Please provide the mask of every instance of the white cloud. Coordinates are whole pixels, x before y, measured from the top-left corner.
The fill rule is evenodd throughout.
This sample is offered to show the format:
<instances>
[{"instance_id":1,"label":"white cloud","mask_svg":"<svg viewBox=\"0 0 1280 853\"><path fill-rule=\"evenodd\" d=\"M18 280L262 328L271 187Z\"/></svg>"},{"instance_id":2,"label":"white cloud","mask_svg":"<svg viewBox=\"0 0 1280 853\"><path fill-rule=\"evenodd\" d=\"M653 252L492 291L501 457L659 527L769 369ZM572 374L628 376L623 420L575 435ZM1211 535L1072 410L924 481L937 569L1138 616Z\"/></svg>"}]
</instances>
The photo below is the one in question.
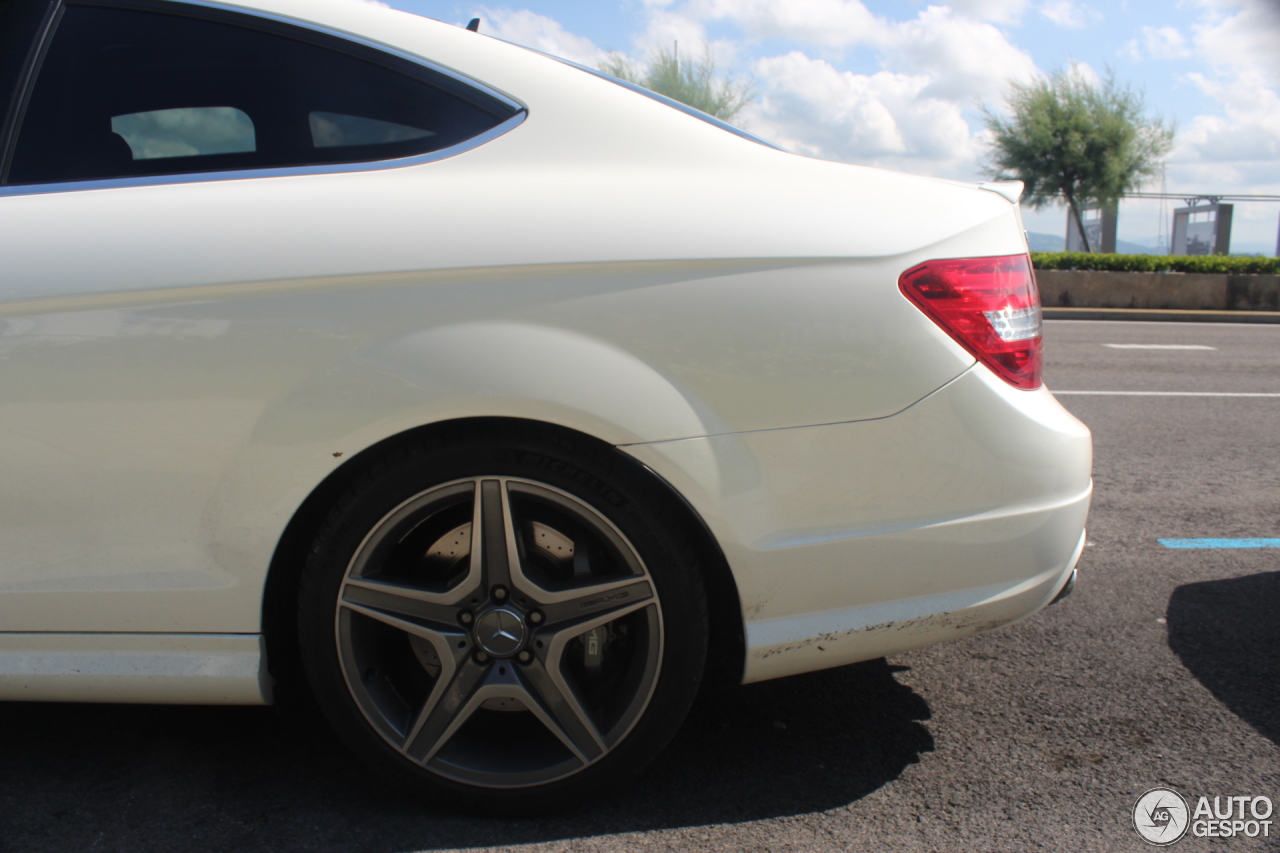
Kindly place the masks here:
<instances>
[{"instance_id":1,"label":"white cloud","mask_svg":"<svg viewBox=\"0 0 1280 853\"><path fill-rule=\"evenodd\" d=\"M1228 82L1211 80L1199 73L1187 75L1205 94L1223 104L1225 115L1199 115L1181 135L1178 155L1173 158L1175 162L1192 160L1209 163L1252 162L1269 168L1273 182L1280 174L1276 166L1280 159L1280 97L1275 90L1266 86L1258 74L1247 74Z\"/></svg>"},{"instance_id":2,"label":"white cloud","mask_svg":"<svg viewBox=\"0 0 1280 853\"><path fill-rule=\"evenodd\" d=\"M705 30L700 22L683 14L662 10L657 10L650 13L645 31L635 39L636 46L643 54L649 54L657 50L671 51L674 43L678 41L681 46L681 53L701 54L707 42Z\"/></svg>"},{"instance_id":3,"label":"white cloud","mask_svg":"<svg viewBox=\"0 0 1280 853\"><path fill-rule=\"evenodd\" d=\"M1084 4L1070 0L1048 0L1038 8L1041 14L1057 25L1072 29L1080 29L1095 23L1102 22L1103 16L1098 11Z\"/></svg>"},{"instance_id":4,"label":"white cloud","mask_svg":"<svg viewBox=\"0 0 1280 853\"><path fill-rule=\"evenodd\" d=\"M482 8L478 15L481 19L484 33L580 63L595 66L603 52L590 39L568 32L557 20L525 10L513 10L505 8Z\"/></svg>"},{"instance_id":5,"label":"white cloud","mask_svg":"<svg viewBox=\"0 0 1280 853\"><path fill-rule=\"evenodd\" d=\"M1073 59L1069 61L1067 72L1070 76L1077 77L1089 86L1096 88L1100 87L1103 83L1103 79L1092 66L1087 63Z\"/></svg>"},{"instance_id":6,"label":"white cloud","mask_svg":"<svg viewBox=\"0 0 1280 853\"><path fill-rule=\"evenodd\" d=\"M1130 40L1119 52L1120 55L1135 61L1140 61L1146 58L1161 60L1181 59L1190 56L1191 52L1186 39L1177 28L1170 26L1159 27L1145 26L1141 28L1142 38Z\"/></svg>"},{"instance_id":7,"label":"white cloud","mask_svg":"<svg viewBox=\"0 0 1280 853\"><path fill-rule=\"evenodd\" d=\"M826 158L937 173L961 171L971 166L976 155L975 140L957 105L923 94L930 81L927 76L881 72L868 76L839 71L825 61L795 52L758 61L753 69L764 87L763 98L747 117L755 131L799 152Z\"/></svg>"},{"instance_id":8,"label":"white cloud","mask_svg":"<svg viewBox=\"0 0 1280 853\"><path fill-rule=\"evenodd\" d=\"M740 43L727 40L709 40L704 27L700 22L682 13L669 11L665 8L653 8L649 14L646 28L633 37L634 53L628 58L639 67L644 68L659 51L670 52L677 47L681 57L710 58L717 69L728 69L733 67L738 58ZM672 4L659 0L645 0L646 5L664 7Z\"/></svg>"},{"instance_id":9,"label":"white cloud","mask_svg":"<svg viewBox=\"0 0 1280 853\"><path fill-rule=\"evenodd\" d=\"M1161 28L1143 27L1144 40L1148 55L1155 59L1172 59L1181 58L1191 55L1185 39L1175 27L1166 26Z\"/></svg>"},{"instance_id":10,"label":"white cloud","mask_svg":"<svg viewBox=\"0 0 1280 853\"><path fill-rule=\"evenodd\" d=\"M972 19L1004 24L1015 24L1019 22L1025 9L1029 4L1029 0L951 0L947 5L954 11Z\"/></svg>"},{"instance_id":11,"label":"white cloud","mask_svg":"<svg viewBox=\"0 0 1280 853\"><path fill-rule=\"evenodd\" d=\"M837 48L878 41L886 29L885 21L872 14L859 0L690 0L684 11L691 18L706 20L730 20L742 27L749 37L758 38L777 36L789 38L821 46Z\"/></svg>"},{"instance_id":12,"label":"white cloud","mask_svg":"<svg viewBox=\"0 0 1280 853\"><path fill-rule=\"evenodd\" d=\"M1226 3L1208 3L1202 20L1194 26L1196 48L1203 57L1222 70L1249 73L1260 73L1269 86L1280 86L1280 4L1272 0L1239 0L1231 5L1233 14L1229 14L1221 8Z\"/></svg>"},{"instance_id":13,"label":"white cloud","mask_svg":"<svg viewBox=\"0 0 1280 853\"><path fill-rule=\"evenodd\" d=\"M964 0L961 11L948 6L928 6L913 19L897 22L875 16L858 0L689 0L676 13L665 9L651 14L650 32L656 28L653 22L664 21L668 30L677 19L692 32L689 22L718 20L736 22L749 38L783 37L828 49L864 45L879 51L885 70L927 77L925 96L961 101L967 107L1004 94L1010 80L1027 81L1037 72L1029 54L1015 47L1000 29L975 17L981 15L1007 18L1021 11L1022 0Z\"/></svg>"},{"instance_id":14,"label":"white cloud","mask_svg":"<svg viewBox=\"0 0 1280 853\"><path fill-rule=\"evenodd\" d=\"M916 19L895 25L890 39L886 39L885 66L891 70L908 70L925 74L930 78L925 95L957 101L967 107L1003 96L1011 81L1028 82L1036 75L1036 65L1028 54L1012 45L1004 33L993 25L955 16L947 7L928 7Z\"/></svg>"}]
</instances>

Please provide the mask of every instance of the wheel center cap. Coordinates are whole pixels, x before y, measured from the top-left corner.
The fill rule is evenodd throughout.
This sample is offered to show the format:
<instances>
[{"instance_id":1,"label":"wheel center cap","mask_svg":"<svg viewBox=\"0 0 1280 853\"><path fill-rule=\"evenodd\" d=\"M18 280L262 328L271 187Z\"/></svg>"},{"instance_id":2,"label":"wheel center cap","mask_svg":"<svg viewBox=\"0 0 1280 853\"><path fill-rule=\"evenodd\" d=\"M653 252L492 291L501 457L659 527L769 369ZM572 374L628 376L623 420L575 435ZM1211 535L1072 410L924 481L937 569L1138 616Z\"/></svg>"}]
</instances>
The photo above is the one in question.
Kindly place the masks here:
<instances>
[{"instance_id":1,"label":"wheel center cap","mask_svg":"<svg viewBox=\"0 0 1280 853\"><path fill-rule=\"evenodd\" d=\"M500 608L486 612L476 620L474 631L475 641L482 650L496 657L507 657L515 654L524 644L528 632L521 616L512 610Z\"/></svg>"}]
</instances>

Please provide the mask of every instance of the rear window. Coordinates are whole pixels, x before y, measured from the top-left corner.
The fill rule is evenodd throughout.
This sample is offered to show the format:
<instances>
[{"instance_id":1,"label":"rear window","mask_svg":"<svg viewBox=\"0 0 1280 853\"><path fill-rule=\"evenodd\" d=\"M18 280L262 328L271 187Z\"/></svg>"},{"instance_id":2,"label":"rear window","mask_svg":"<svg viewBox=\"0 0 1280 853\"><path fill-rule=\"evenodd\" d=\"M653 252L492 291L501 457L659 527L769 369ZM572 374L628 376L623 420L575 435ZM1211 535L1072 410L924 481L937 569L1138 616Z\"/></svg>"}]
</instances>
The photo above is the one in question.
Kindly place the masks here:
<instances>
[{"instance_id":1,"label":"rear window","mask_svg":"<svg viewBox=\"0 0 1280 853\"><path fill-rule=\"evenodd\" d=\"M68 4L43 62L22 121L7 183L15 184L57 182L198 172L357 163L408 157L448 148L482 134L518 114L519 108L447 74L357 44L232 13L204 16Z\"/></svg>"}]
</instances>

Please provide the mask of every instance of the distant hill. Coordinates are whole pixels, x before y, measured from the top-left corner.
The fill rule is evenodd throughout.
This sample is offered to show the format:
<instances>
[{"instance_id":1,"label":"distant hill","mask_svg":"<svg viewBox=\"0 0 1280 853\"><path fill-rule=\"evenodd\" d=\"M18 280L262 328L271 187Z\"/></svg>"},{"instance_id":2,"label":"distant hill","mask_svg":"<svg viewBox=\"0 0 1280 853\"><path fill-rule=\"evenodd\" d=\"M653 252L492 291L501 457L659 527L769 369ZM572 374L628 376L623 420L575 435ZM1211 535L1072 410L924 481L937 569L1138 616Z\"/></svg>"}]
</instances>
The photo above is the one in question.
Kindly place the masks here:
<instances>
[{"instance_id":1,"label":"distant hill","mask_svg":"<svg viewBox=\"0 0 1280 853\"><path fill-rule=\"evenodd\" d=\"M1060 252L1064 250L1065 241L1064 237L1037 232L1028 232L1027 237L1030 250L1036 252Z\"/></svg>"},{"instance_id":2,"label":"distant hill","mask_svg":"<svg viewBox=\"0 0 1280 853\"><path fill-rule=\"evenodd\" d=\"M1030 250L1038 252L1059 252L1064 251L1065 237L1039 232L1028 232L1027 236ZM1165 254L1163 249L1117 239L1117 253L1124 254Z\"/></svg>"},{"instance_id":3,"label":"distant hill","mask_svg":"<svg viewBox=\"0 0 1280 853\"><path fill-rule=\"evenodd\" d=\"M1267 257L1275 256L1275 247L1268 243L1257 241L1233 241L1231 245L1231 255L1247 255Z\"/></svg>"},{"instance_id":4,"label":"distant hill","mask_svg":"<svg viewBox=\"0 0 1280 853\"><path fill-rule=\"evenodd\" d=\"M1155 241L1150 244L1145 245L1117 239L1117 253L1128 254L1147 254L1162 255L1167 254L1164 246L1160 246L1154 245Z\"/></svg>"}]
</instances>

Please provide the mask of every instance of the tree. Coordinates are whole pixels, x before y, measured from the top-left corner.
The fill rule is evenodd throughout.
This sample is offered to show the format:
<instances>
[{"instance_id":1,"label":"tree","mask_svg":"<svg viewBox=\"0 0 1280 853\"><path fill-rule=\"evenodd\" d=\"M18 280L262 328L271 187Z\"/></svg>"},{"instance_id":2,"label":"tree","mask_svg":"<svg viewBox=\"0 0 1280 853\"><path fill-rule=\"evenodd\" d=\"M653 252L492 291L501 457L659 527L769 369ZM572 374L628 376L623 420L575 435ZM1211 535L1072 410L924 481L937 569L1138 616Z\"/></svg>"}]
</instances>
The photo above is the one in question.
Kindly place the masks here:
<instances>
[{"instance_id":1,"label":"tree","mask_svg":"<svg viewBox=\"0 0 1280 853\"><path fill-rule=\"evenodd\" d=\"M618 53L609 54L600 64L600 70L625 81L644 87L707 113L726 122L732 122L745 106L753 100L755 94L751 85L730 76L717 76L714 62L706 50L701 58L680 58L677 44L671 51L659 50L646 69L641 69L628 58Z\"/></svg>"},{"instance_id":2,"label":"tree","mask_svg":"<svg viewBox=\"0 0 1280 853\"><path fill-rule=\"evenodd\" d=\"M996 179L1016 179L1025 182L1025 201L1036 209L1065 198L1087 251L1091 251L1081 218L1081 207L1111 205L1157 172L1162 158L1172 149L1174 130L1159 118L1146 117L1142 95L1117 84L1112 72L1098 85L1092 84L1075 66L1029 84L1014 84L1007 101L1008 119L984 108L985 124L992 135L993 167L987 170Z\"/></svg>"}]
</instances>

